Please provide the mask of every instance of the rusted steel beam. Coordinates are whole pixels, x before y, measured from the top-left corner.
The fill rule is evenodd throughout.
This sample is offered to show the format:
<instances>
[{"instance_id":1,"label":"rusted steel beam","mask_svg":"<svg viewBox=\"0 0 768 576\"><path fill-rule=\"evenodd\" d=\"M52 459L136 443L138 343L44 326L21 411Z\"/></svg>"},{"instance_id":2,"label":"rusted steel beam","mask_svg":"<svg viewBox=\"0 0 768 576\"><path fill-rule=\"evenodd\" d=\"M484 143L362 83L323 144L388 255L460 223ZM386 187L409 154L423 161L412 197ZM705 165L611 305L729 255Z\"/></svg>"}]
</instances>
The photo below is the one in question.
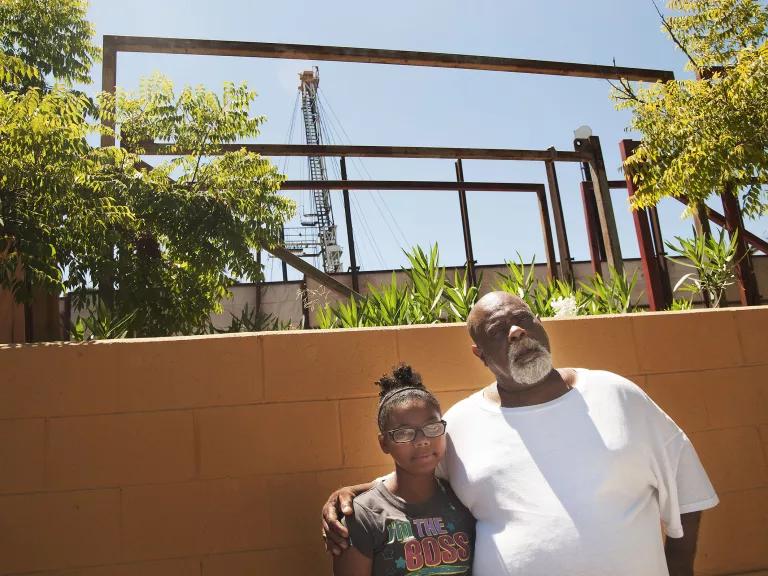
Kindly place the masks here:
<instances>
[{"instance_id":1,"label":"rusted steel beam","mask_svg":"<svg viewBox=\"0 0 768 576\"><path fill-rule=\"evenodd\" d=\"M475 267L475 263L473 251L470 224L469 220L466 194L466 190L463 186L464 180L463 166L460 158L455 162L455 168L457 180L460 184L458 192L462 228L465 250L466 267L468 276L468 282L473 286L477 286Z\"/></svg>"},{"instance_id":2,"label":"rusted steel beam","mask_svg":"<svg viewBox=\"0 0 768 576\"><path fill-rule=\"evenodd\" d=\"M642 270L645 281L649 307L653 311L663 310L672 303L665 301L664 294L656 252L653 242L648 214L645 209L636 209L631 211L638 243ZM639 142L626 139L621 141L619 145L622 163L626 164L627 159L632 155ZM636 188L629 170L625 166L626 186L630 199L635 195Z\"/></svg>"},{"instance_id":3,"label":"rusted steel beam","mask_svg":"<svg viewBox=\"0 0 768 576\"><path fill-rule=\"evenodd\" d=\"M602 237L608 264L621 274L623 270L623 260L612 204L606 170L599 139L596 135L588 138L574 140L575 149L589 152L592 157L589 162L589 166L593 185Z\"/></svg>"},{"instance_id":4,"label":"rusted steel beam","mask_svg":"<svg viewBox=\"0 0 768 576\"><path fill-rule=\"evenodd\" d=\"M265 250L280 259L306 276L312 278L326 287L346 297L359 297L359 294L329 275L305 261L285 248L280 246L265 247Z\"/></svg>"},{"instance_id":5,"label":"rusted steel beam","mask_svg":"<svg viewBox=\"0 0 768 576\"><path fill-rule=\"evenodd\" d=\"M102 91L114 94L116 90L116 69L117 65L116 54L116 50L108 44L105 39L102 57ZM100 140L100 145L103 147L114 146L115 142L114 136L107 134L102 134ZM110 129L114 128L114 123L108 120L103 121L105 127ZM113 110L107 112L115 113L113 108Z\"/></svg>"},{"instance_id":6,"label":"rusted steel beam","mask_svg":"<svg viewBox=\"0 0 768 576\"><path fill-rule=\"evenodd\" d=\"M669 270L661 229L660 221L657 208L654 206L648 209L648 214L651 227L651 234L655 248L656 258L660 274L665 303L671 304L674 298L669 274Z\"/></svg>"},{"instance_id":7,"label":"rusted steel beam","mask_svg":"<svg viewBox=\"0 0 768 576\"><path fill-rule=\"evenodd\" d=\"M558 181L554 162L550 160L545 163L548 182L548 186L554 221L560 259L560 266L562 278L567 282L573 282L573 272L569 247Z\"/></svg>"},{"instance_id":8,"label":"rusted steel beam","mask_svg":"<svg viewBox=\"0 0 768 576\"><path fill-rule=\"evenodd\" d=\"M581 162L588 161L590 157L583 153L575 151L558 151L552 152L545 150L427 147L399 146L331 145L275 144L262 144L245 143L241 144L224 144L219 147L222 152L237 151L241 149L267 156L316 156L402 158L420 158L457 159L541 161L552 160L562 162ZM176 150L169 144L147 142L141 144L142 155L180 155L189 151Z\"/></svg>"},{"instance_id":9,"label":"rusted steel beam","mask_svg":"<svg viewBox=\"0 0 768 576\"><path fill-rule=\"evenodd\" d=\"M745 229L743 232L743 237L754 249L759 250L768 255L768 242ZM716 211L711 208L707 207L707 213L708 219L723 228L726 228L726 220L725 216ZM680 202L686 205L689 204L687 200L682 198L675 198Z\"/></svg>"},{"instance_id":10,"label":"rusted steel beam","mask_svg":"<svg viewBox=\"0 0 768 576\"><path fill-rule=\"evenodd\" d=\"M352 281L352 287L354 291L359 292L359 282L354 239L350 201L348 187L342 190L348 246L350 261L350 266ZM347 181L346 158L340 157L340 167L341 177L343 181Z\"/></svg>"},{"instance_id":11,"label":"rusted steel beam","mask_svg":"<svg viewBox=\"0 0 768 576\"><path fill-rule=\"evenodd\" d=\"M673 80L675 75L671 71L649 69L513 58L411 51L313 45L193 39L104 35L104 46L123 52L131 52L269 58L351 62L430 67L466 69L606 79L621 79L652 82Z\"/></svg>"},{"instance_id":12,"label":"rusted steel beam","mask_svg":"<svg viewBox=\"0 0 768 576\"><path fill-rule=\"evenodd\" d=\"M558 279L558 274L554 248L554 244L547 203L546 193L543 184L537 194L539 205L541 222L546 254L548 275L551 280Z\"/></svg>"},{"instance_id":13,"label":"rusted steel beam","mask_svg":"<svg viewBox=\"0 0 768 576\"><path fill-rule=\"evenodd\" d=\"M602 276L599 221L598 220L593 188L591 182L583 181L580 185L580 189L581 193L587 232L588 243L593 274Z\"/></svg>"},{"instance_id":14,"label":"rusted steel beam","mask_svg":"<svg viewBox=\"0 0 768 576\"><path fill-rule=\"evenodd\" d=\"M747 243L744 237L744 228L738 199L732 187L728 186L721 196L724 210L725 226L733 242L735 235L736 249L735 256L737 261L736 268L736 275L739 297L741 305L746 306L759 305L760 299L756 279Z\"/></svg>"},{"instance_id":15,"label":"rusted steel beam","mask_svg":"<svg viewBox=\"0 0 768 576\"><path fill-rule=\"evenodd\" d=\"M320 188L331 190L391 190L448 191L457 189L457 183L448 181L413 181L369 180L324 180L320 186L317 181L305 180L288 180L281 184L281 190L312 190ZM531 183L466 182L461 182L461 188L470 191L505 192L538 192L542 185Z\"/></svg>"}]
</instances>

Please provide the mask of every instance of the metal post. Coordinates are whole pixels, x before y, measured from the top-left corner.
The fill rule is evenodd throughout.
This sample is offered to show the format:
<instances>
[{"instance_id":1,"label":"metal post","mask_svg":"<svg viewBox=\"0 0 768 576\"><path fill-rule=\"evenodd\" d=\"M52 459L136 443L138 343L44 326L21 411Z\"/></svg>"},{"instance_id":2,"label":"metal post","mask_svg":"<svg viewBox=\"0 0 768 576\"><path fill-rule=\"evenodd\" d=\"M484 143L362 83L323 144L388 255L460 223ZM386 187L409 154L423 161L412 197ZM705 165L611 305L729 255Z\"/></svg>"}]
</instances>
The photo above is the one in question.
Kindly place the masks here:
<instances>
[{"instance_id":1,"label":"metal post","mask_svg":"<svg viewBox=\"0 0 768 576\"><path fill-rule=\"evenodd\" d=\"M726 223L726 228L732 241L736 233L736 274L740 303L744 306L759 305L760 297L757 288L756 280L749 250L744 235L744 229L739 202L732 184L729 184L721 195Z\"/></svg>"},{"instance_id":2,"label":"metal post","mask_svg":"<svg viewBox=\"0 0 768 576\"><path fill-rule=\"evenodd\" d=\"M665 309L670 303L664 301L664 295L662 287L656 251L653 244L647 210L643 209L633 209L632 215L638 243L643 274L645 279L649 308L653 311ZM639 142L626 139L621 141L619 145L623 164L626 164L626 160L632 155ZM628 193L630 199L636 192L636 187L631 174L625 165L625 175Z\"/></svg>"},{"instance_id":3,"label":"metal post","mask_svg":"<svg viewBox=\"0 0 768 576\"><path fill-rule=\"evenodd\" d=\"M594 200L594 194L590 181L582 181L580 187L586 224L589 250L593 274L602 276L601 253L599 226L596 224L597 220L596 208Z\"/></svg>"},{"instance_id":4,"label":"metal post","mask_svg":"<svg viewBox=\"0 0 768 576\"><path fill-rule=\"evenodd\" d=\"M64 332L62 339L66 341L71 340L72 324L71 320L72 310L72 293L67 293L64 298L63 324L63 328Z\"/></svg>"},{"instance_id":5,"label":"metal post","mask_svg":"<svg viewBox=\"0 0 768 576\"><path fill-rule=\"evenodd\" d=\"M105 38L103 43L102 60L102 91L109 93L114 95L116 90L116 79L117 51L113 45ZM114 136L102 133L100 143L101 147L115 146L115 141ZM103 121L104 125L108 128L114 128L114 122L110 121ZM106 112L115 112L114 108L111 109Z\"/></svg>"},{"instance_id":6,"label":"metal post","mask_svg":"<svg viewBox=\"0 0 768 576\"><path fill-rule=\"evenodd\" d=\"M348 188L342 191L345 216L350 263L352 279L352 287L355 292L359 292L359 288L358 269L356 261L356 256L353 231L349 194ZM340 157L340 163L341 179L347 181L346 161L345 157Z\"/></svg>"},{"instance_id":7,"label":"metal post","mask_svg":"<svg viewBox=\"0 0 768 576\"><path fill-rule=\"evenodd\" d=\"M554 220L560 258L560 266L562 278L567 282L573 283L573 272L569 247L558 182L554 161L545 161L550 199ZM554 147L549 150L555 151Z\"/></svg>"},{"instance_id":8,"label":"metal post","mask_svg":"<svg viewBox=\"0 0 768 576\"><path fill-rule=\"evenodd\" d=\"M600 262L606 262L606 253L602 235L600 232L600 224L597 212L597 203L595 198L590 167L588 162L583 162L580 164L582 172L583 180L586 184L588 192L582 199L588 202L589 208L590 219L587 224L589 229L593 232L597 241L598 250L597 254ZM588 209L585 208L585 215Z\"/></svg>"},{"instance_id":9,"label":"metal post","mask_svg":"<svg viewBox=\"0 0 768 576\"><path fill-rule=\"evenodd\" d=\"M474 259L466 195L466 191L460 188L458 191L461 219L465 251L466 266L469 282L473 287L477 285ZM455 163L455 167L457 179L460 183L464 182L464 178L462 160L458 158Z\"/></svg>"},{"instance_id":10,"label":"metal post","mask_svg":"<svg viewBox=\"0 0 768 576\"><path fill-rule=\"evenodd\" d=\"M306 276L303 276L300 284L301 304L302 308L303 324L304 329L310 329L310 313L308 300L307 285L307 281Z\"/></svg>"},{"instance_id":11,"label":"metal post","mask_svg":"<svg viewBox=\"0 0 768 576\"><path fill-rule=\"evenodd\" d=\"M537 192L537 196L539 203L541 221L547 261L548 276L552 280L558 279L558 277L552 232L549 217L546 195L543 187Z\"/></svg>"},{"instance_id":12,"label":"metal post","mask_svg":"<svg viewBox=\"0 0 768 576\"><path fill-rule=\"evenodd\" d=\"M660 275L661 284L665 302L671 305L673 298L672 286L670 280L668 264L666 256L658 212L655 206L648 209L648 214L651 227L651 234L655 248L655 252Z\"/></svg>"},{"instance_id":13,"label":"metal post","mask_svg":"<svg viewBox=\"0 0 768 576\"><path fill-rule=\"evenodd\" d=\"M257 266L259 269L259 276L256 282L256 306L255 308L257 317L261 314L262 300L262 283L263 279L262 254L262 250L260 246L256 254Z\"/></svg>"},{"instance_id":14,"label":"metal post","mask_svg":"<svg viewBox=\"0 0 768 576\"><path fill-rule=\"evenodd\" d=\"M281 258L281 262L283 282L287 282L288 280L287 264L285 260ZM285 245L285 231L283 227L281 230L281 240L280 245L283 246Z\"/></svg>"},{"instance_id":15,"label":"metal post","mask_svg":"<svg viewBox=\"0 0 768 576\"><path fill-rule=\"evenodd\" d=\"M692 206L691 211L693 216L695 233L700 237L707 237L711 236L711 231L707 208L704 202L697 202Z\"/></svg>"},{"instance_id":16,"label":"metal post","mask_svg":"<svg viewBox=\"0 0 768 576\"><path fill-rule=\"evenodd\" d=\"M623 270L623 262L614 215L606 171L598 136L591 136L587 139L576 139L574 143L576 149L586 149L593 155L589 163L595 197L597 204L597 211L600 222L602 238L605 246L607 262L620 274Z\"/></svg>"}]
</instances>

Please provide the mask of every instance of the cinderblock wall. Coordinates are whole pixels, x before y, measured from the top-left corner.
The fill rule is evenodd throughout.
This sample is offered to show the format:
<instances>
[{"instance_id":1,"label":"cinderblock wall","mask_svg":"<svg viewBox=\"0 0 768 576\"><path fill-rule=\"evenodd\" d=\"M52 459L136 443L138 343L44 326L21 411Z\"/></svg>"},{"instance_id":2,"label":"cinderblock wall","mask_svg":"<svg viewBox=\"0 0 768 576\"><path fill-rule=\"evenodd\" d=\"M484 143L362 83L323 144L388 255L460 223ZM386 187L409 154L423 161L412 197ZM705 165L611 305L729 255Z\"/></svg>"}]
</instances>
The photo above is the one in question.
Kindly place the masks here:
<instances>
[{"instance_id":1,"label":"cinderblock wall","mask_svg":"<svg viewBox=\"0 0 768 576\"><path fill-rule=\"evenodd\" d=\"M329 492L340 485L367 480L390 469L388 459L379 452L375 438L375 379L398 361L412 362L446 407L493 379L471 353L463 324L346 331L318 331L68 344L0 345L0 574L157 576L320 575L329 573L329 563L322 550L318 520L320 506ZM697 569L700 574L728 574L768 568L768 335L768 308L547 320L557 364L611 369L628 376L646 389L690 434L720 494L722 505L704 516Z\"/></svg>"}]
</instances>

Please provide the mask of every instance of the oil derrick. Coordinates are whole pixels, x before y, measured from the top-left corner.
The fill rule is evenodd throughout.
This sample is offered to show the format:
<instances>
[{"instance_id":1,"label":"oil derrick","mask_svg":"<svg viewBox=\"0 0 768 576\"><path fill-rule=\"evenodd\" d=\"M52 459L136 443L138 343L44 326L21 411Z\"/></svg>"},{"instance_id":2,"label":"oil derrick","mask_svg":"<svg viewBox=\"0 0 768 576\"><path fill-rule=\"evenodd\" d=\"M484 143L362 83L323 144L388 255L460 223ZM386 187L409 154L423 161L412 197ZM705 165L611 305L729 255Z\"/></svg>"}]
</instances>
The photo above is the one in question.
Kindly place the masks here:
<instances>
[{"instance_id":1,"label":"oil derrick","mask_svg":"<svg viewBox=\"0 0 768 576\"><path fill-rule=\"evenodd\" d=\"M285 247L304 257L321 257L324 271L328 273L341 272L341 249L336 240L336 227L334 222L330 191L318 183L318 188L310 191L312 198L312 207L310 212L305 212L302 216L300 229L285 228ZM301 107L305 131L306 145L319 145L324 143L317 97L317 91L319 83L319 74L318 67L299 73L300 83L299 88L301 100ZM323 156L309 156L308 160L309 180L321 183L327 180L325 160Z\"/></svg>"}]
</instances>

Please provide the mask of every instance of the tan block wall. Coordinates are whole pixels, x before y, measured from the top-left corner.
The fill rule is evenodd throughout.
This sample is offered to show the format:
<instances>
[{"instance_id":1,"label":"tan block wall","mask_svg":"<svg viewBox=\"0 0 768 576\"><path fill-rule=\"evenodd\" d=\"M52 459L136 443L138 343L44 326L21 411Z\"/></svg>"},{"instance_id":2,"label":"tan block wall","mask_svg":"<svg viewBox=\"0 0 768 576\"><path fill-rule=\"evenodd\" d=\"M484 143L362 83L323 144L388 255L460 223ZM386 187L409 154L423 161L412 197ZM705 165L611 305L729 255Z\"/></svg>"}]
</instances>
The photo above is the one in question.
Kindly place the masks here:
<instances>
[{"instance_id":1,"label":"tan block wall","mask_svg":"<svg viewBox=\"0 0 768 576\"><path fill-rule=\"evenodd\" d=\"M321 548L318 521L320 505L333 488L370 479L389 470L389 460L379 452L375 437L375 378L400 360L412 363L439 396L445 408L493 379L471 352L463 324L348 331L318 331L66 344L0 345L0 575L23 574L81 576L204 576L329 574L329 563ZM759 308L546 320L557 364L609 369L631 377L683 426L695 444L720 494L722 505L704 515L697 568L700 575L729 574L768 569L768 339L768 307Z\"/></svg>"}]
</instances>

